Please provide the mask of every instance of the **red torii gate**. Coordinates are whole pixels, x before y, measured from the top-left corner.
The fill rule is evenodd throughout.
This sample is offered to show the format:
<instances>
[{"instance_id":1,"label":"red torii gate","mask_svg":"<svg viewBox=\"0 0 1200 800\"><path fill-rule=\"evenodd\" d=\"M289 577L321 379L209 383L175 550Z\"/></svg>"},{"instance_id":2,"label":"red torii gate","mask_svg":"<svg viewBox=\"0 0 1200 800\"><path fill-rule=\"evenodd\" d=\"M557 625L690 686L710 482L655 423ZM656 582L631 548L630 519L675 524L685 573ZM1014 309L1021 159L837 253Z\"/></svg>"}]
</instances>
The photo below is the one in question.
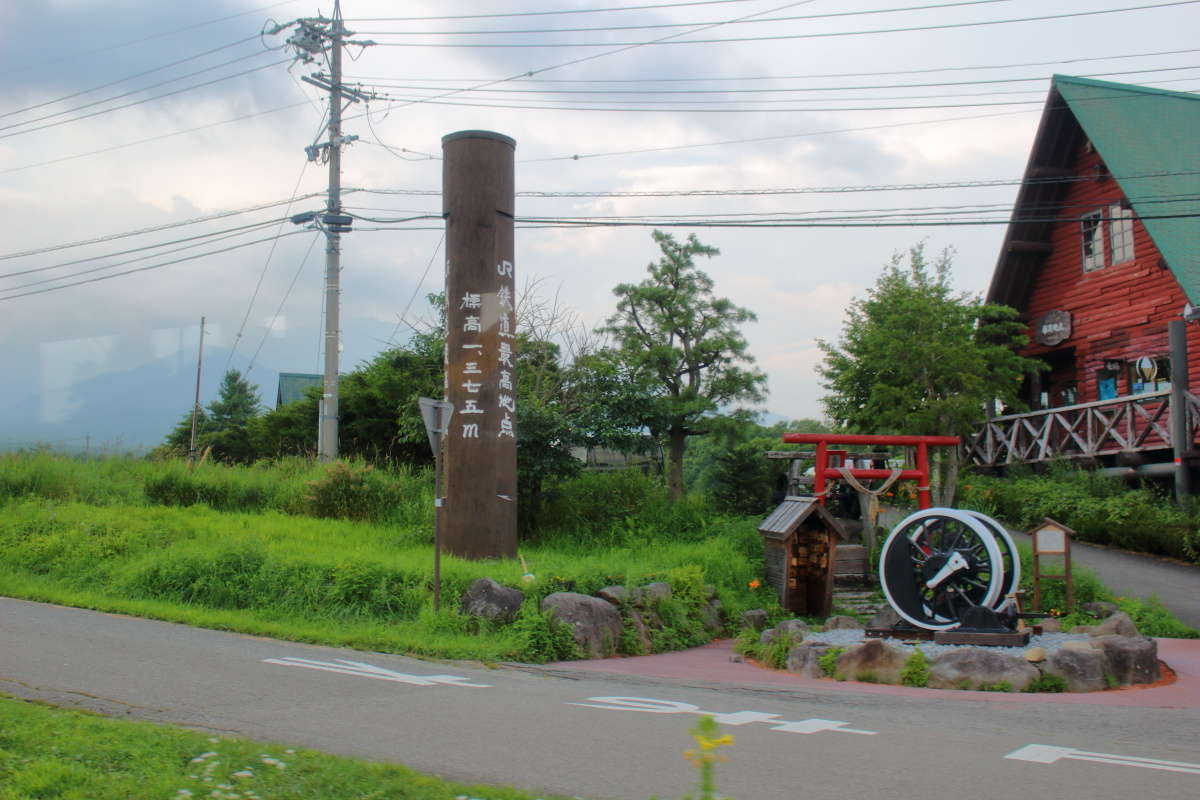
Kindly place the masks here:
<instances>
[{"instance_id":1,"label":"red torii gate","mask_svg":"<svg viewBox=\"0 0 1200 800\"><path fill-rule=\"evenodd\" d=\"M921 510L932 507L929 483L929 466L928 447L933 446L960 446L960 436L889 435L806 433L787 433L782 436L783 443L816 444L816 454L814 468L814 493L824 505L825 482L845 477L840 469L848 469L850 475L859 480L887 479L893 477L893 471L886 469L829 467L830 445L875 445L916 447L916 469L901 470L897 479L917 480L918 503Z\"/></svg>"}]
</instances>

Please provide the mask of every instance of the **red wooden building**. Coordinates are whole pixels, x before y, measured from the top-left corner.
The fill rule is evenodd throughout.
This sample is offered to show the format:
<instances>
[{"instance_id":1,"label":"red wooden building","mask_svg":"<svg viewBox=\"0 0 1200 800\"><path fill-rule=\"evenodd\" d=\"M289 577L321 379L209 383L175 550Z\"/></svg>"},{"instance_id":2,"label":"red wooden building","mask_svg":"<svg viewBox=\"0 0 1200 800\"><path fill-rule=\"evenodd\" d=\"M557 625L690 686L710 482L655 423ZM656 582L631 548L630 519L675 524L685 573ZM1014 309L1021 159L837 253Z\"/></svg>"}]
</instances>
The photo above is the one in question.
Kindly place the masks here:
<instances>
[{"instance_id":1,"label":"red wooden building","mask_svg":"<svg viewBox=\"0 0 1200 800\"><path fill-rule=\"evenodd\" d=\"M1023 354L1043 358L1050 370L1027 379L1023 392L1031 412L994 416L966 448L970 459L980 465L1044 461L1054 458L1087 458L1101 463L1171 461L1172 376L1168 324L1181 319L1188 304L1200 304L1200 95L1055 75L988 294L988 301L1016 307L1030 326L1030 343ZM1180 386L1189 451L1195 441L1200 369L1200 323L1186 324L1187 360L1189 379Z\"/></svg>"}]
</instances>

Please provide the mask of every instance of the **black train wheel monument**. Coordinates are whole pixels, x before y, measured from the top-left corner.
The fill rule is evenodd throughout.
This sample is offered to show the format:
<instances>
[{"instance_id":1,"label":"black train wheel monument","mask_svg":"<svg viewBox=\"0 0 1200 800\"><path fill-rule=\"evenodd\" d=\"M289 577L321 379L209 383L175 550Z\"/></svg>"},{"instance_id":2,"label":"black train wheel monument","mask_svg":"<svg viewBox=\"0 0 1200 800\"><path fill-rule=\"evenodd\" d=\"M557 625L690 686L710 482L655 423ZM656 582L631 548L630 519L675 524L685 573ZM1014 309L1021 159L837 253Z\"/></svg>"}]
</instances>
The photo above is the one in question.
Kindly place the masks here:
<instances>
[{"instance_id":1,"label":"black train wheel monument","mask_svg":"<svg viewBox=\"0 0 1200 800\"><path fill-rule=\"evenodd\" d=\"M879 489L867 489L861 481L883 480L885 489L899 479L917 480L919 509L896 524L881 544L877 573L880 590L894 614L862 630L851 617L830 617L823 631L809 631L803 620L787 620L760 635L759 644L770 644L783 635L793 638L787 661L788 669L811 677L830 677L829 649L838 648L833 675L897 683L917 648L929 662L927 687L1030 690L1049 685L1060 691L1091 691L1160 680L1156 641L1140 636L1129 617L1113 608L1099 609L1104 621L1085 630L1058 633L1055 619L1030 629L1025 620L1040 620L1048 614L1024 612L1021 607L1021 565L1017 547L1003 524L977 511L930 506L927 447L957 444L951 437L884 437L830 434L786 434L783 440L818 445L814 454L787 454L794 462L788 494L758 529L764 538L766 580L785 610L811 618L832 615L834 575L839 546L861 530L865 543L873 536ZM870 509L861 523L848 524L825 508L832 483L841 480L853 485ZM875 446L900 444L916 450L910 467L887 470L876 452L855 455L828 446L849 444ZM814 462L811 494L799 494L796 464L804 456Z\"/></svg>"}]
</instances>

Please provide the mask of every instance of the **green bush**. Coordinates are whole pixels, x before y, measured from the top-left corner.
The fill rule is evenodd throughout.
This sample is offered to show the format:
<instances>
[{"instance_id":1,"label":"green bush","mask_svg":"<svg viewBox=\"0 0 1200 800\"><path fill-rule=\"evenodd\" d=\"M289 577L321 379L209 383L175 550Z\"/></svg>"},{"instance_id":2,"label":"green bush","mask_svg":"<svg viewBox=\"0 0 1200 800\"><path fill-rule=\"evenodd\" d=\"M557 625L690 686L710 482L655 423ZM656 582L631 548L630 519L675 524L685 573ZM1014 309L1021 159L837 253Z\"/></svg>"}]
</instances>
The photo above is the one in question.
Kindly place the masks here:
<instances>
[{"instance_id":1,"label":"green bush","mask_svg":"<svg viewBox=\"0 0 1200 800\"><path fill-rule=\"evenodd\" d=\"M1028 685L1025 691L1031 693L1043 692L1050 693L1061 693L1066 691L1067 687L1065 679L1060 676L1051 674L1043 674Z\"/></svg>"},{"instance_id":2,"label":"green bush","mask_svg":"<svg viewBox=\"0 0 1200 800\"><path fill-rule=\"evenodd\" d=\"M520 661L530 663L544 663L582 658L582 656L569 626L556 619L552 611L541 611L536 603L527 601L522 607L512 627L519 643L515 654Z\"/></svg>"},{"instance_id":3,"label":"green bush","mask_svg":"<svg viewBox=\"0 0 1200 800\"><path fill-rule=\"evenodd\" d=\"M1028 529L1050 517L1075 530L1080 540L1132 550L1200 561L1196 520L1177 508L1172 500L1149 486L1131 488L1116 480L1068 465L1055 465L1044 475L1016 474L1006 478L973 474L965 475L960 484L959 505L1000 517L1021 528Z\"/></svg>"},{"instance_id":4,"label":"green bush","mask_svg":"<svg viewBox=\"0 0 1200 800\"><path fill-rule=\"evenodd\" d=\"M924 653L919 649L914 649L907 659L900 673L901 685L915 687L923 687L927 686L929 675L928 661Z\"/></svg>"},{"instance_id":5,"label":"green bush","mask_svg":"<svg viewBox=\"0 0 1200 800\"><path fill-rule=\"evenodd\" d=\"M831 647L818 658L818 664L823 674L827 677L835 677L837 673L837 661L839 656L846 651L846 647Z\"/></svg>"}]
</instances>

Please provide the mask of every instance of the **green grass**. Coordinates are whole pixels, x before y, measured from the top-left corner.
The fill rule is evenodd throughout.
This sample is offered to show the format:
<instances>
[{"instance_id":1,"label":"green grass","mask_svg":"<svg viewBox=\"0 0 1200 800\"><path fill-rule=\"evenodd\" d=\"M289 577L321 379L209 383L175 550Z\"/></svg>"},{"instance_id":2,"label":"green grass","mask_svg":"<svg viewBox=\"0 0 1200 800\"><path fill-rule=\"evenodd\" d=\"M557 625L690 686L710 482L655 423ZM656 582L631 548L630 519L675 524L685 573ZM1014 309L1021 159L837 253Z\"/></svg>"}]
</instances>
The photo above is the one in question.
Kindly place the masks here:
<instances>
[{"instance_id":1,"label":"green grass","mask_svg":"<svg viewBox=\"0 0 1200 800\"><path fill-rule=\"evenodd\" d=\"M747 583L757 576L758 563L747 555L747 541L757 539L753 521L726 523L703 541L648 540L640 545L587 551L548 544L521 548L536 581L525 584L519 561L468 561L446 556L442 563L442 611L432 612L432 549L427 531L419 527L297 517L279 513L222 513L206 507L104 506L24 498L0 507L0 594L156 618L285 639L453 659L534 660L549 652L542 641L553 632L533 630L537 625L498 627L458 614L459 598L473 580L483 576L525 591L530 614L545 595L561 590L591 594L609 584L639 585L656 580L671 582L679 596L659 612L672 624L655 638L656 651L691 646L701 640L686 611L698 604L704 584L714 585L731 617L752 603Z\"/></svg>"},{"instance_id":2,"label":"green grass","mask_svg":"<svg viewBox=\"0 0 1200 800\"><path fill-rule=\"evenodd\" d=\"M228 800L280 799L295 800L328 800L332 798L390 798L398 800L450 800L462 796L492 800L532 800L535 794L507 787L456 784L397 765L369 762L241 739L211 737L201 733L147 723L108 719L90 714L56 709L0 695L0 800L160 800L219 797Z\"/></svg>"}]
</instances>

